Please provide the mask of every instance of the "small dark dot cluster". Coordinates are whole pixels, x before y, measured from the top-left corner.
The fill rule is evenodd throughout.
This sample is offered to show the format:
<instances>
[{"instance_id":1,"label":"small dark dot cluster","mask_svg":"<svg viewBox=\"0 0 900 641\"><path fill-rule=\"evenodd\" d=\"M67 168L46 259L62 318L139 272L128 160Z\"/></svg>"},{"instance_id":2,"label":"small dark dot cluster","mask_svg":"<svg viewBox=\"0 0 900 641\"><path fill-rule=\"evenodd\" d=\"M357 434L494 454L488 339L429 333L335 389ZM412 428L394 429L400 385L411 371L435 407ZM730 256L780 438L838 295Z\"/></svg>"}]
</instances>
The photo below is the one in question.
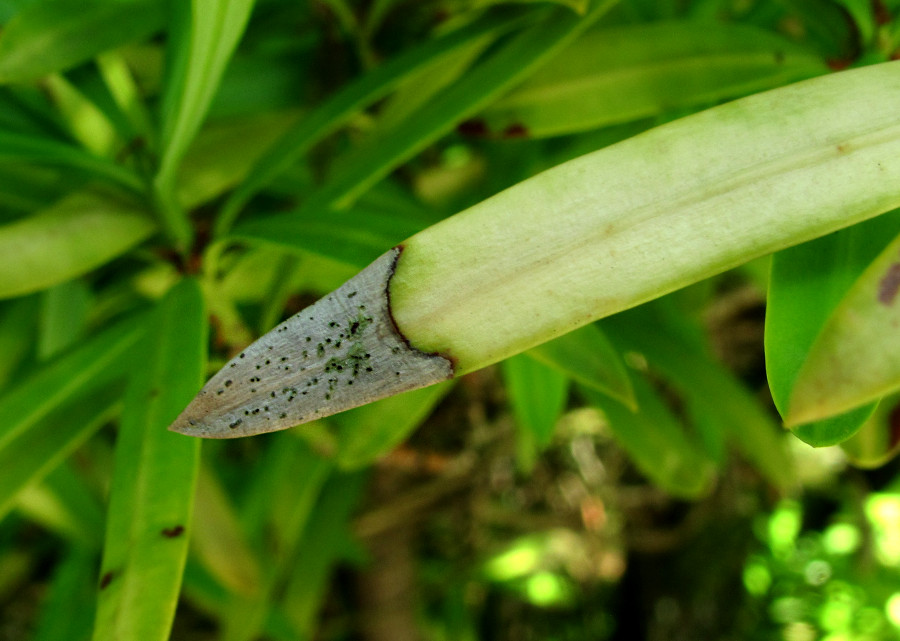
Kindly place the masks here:
<instances>
[{"instance_id":1,"label":"small dark dot cluster","mask_svg":"<svg viewBox=\"0 0 900 641\"><path fill-rule=\"evenodd\" d=\"M318 358L324 358L330 350L338 350L348 342L345 353L333 355L324 366L324 372L327 376L321 379L317 376L308 379L302 389L292 386L284 386L279 393L271 390L266 396L274 403L291 403L299 396L305 396L319 392L326 402L331 400L335 391L340 384L352 385L361 373L372 373L374 369L370 362L371 356L365 349L360 341L362 333L374 320L365 313L365 305L357 305L356 316L343 323L333 320L327 323L328 328L339 331L316 342L313 336L304 336L304 343L315 343L315 353ZM307 369L306 365L293 364L288 356L279 356L277 353L254 364L254 369L261 372L274 366L278 369L289 371L296 365L301 372ZM265 420L271 420L272 413L276 411L279 419L287 419L288 413L267 405L261 405L243 410L244 417L265 416ZM269 374L250 376L247 381L251 386L263 382L263 377L269 378ZM229 378L216 393L221 395L236 382ZM243 424L243 418L238 418L228 425L232 430ZM310 350L302 349L300 359L304 361L310 358ZM286 332L290 328L285 324L276 328L275 333ZM274 345L266 345L266 352L274 350ZM358 292L351 292L346 298L353 298ZM250 387L250 393L257 393L257 387ZM304 416L296 416L296 421L302 421ZM239 359L245 358L246 354L241 352ZM229 365L233 367L237 364L233 362ZM279 377L274 372L271 376Z\"/></svg>"}]
</instances>

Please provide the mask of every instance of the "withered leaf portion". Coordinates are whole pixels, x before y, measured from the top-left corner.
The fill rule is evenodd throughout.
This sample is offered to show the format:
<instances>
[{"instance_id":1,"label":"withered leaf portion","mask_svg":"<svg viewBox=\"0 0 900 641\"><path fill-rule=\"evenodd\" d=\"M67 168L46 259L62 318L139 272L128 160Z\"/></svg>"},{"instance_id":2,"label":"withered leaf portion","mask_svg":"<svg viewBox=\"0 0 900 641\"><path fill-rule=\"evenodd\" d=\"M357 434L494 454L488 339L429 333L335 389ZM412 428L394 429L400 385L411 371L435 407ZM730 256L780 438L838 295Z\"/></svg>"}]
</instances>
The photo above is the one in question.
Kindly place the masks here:
<instances>
[{"instance_id":1,"label":"withered leaf portion","mask_svg":"<svg viewBox=\"0 0 900 641\"><path fill-rule=\"evenodd\" d=\"M424 353L412 347L395 326L391 313L388 286L403 247L396 246L338 289L273 329L234 358L209 381L169 429L188 435L210 438L231 438L280 430L323 417L385 397L453 378L453 361L441 355Z\"/></svg>"}]
</instances>

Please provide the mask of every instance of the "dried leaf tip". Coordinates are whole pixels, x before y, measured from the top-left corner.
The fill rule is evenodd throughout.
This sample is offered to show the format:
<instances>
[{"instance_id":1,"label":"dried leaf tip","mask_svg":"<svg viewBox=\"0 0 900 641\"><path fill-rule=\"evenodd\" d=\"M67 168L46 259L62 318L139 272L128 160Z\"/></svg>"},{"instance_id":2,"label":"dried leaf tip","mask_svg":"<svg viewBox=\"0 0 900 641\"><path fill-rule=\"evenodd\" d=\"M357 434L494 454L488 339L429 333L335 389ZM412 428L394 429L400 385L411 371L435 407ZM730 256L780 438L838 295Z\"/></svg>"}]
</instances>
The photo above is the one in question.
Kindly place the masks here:
<instances>
[{"instance_id":1,"label":"dried leaf tip","mask_svg":"<svg viewBox=\"0 0 900 641\"><path fill-rule=\"evenodd\" d=\"M388 287L403 248L396 247L383 255L338 289L276 327L234 358L212 377L169 429L187 435L211 438L232 438L280 430L320 418L398 393L433 384L454 377L453 363L442 355L425 353L410 345L395 325L391 313Z\"/></svg>"}]
</instances>

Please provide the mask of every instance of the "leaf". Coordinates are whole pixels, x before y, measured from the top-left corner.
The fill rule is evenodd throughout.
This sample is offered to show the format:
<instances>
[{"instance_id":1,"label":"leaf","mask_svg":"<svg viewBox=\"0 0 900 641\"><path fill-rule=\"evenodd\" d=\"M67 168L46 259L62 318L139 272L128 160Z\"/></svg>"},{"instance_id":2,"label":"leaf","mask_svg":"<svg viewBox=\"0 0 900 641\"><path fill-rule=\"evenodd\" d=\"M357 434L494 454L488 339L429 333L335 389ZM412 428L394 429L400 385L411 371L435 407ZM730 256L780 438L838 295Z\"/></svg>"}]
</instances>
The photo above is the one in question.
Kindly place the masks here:
<instances>
[{"instance_id":1,"label":"leaf","mask_svg":"<svg viewBox=\"0 0 900 641\"><path fill-rule=\"evenodd\" d=\"M338 426L338 451L335 458L339 466L345 469L357 469L368 465L391 451L413 431L422 424L453 386L452 381L391 397L335 415L332 420Z\"/></svg>"},{"instance_id":2,"label":"leaf","mask_svg":"<svg viewBox=\"0 0 900 641\"><path fill-rule=\"evenodd\" d=\"M201 293L197 282L186 279L169 291L151 315L145 335L137 351L137 366L129 381L117 444L99 586L98 608L93 639L133 639L166 641L169 637L186 556L200 442L167 432L164 427L198 388L204 375L207 338L207 326Z\"/></svg>"},{"instance_id":3,"label":"leaf","mask_svg":"<svg viewBox=\"0 0 900 641\"><path fill-rule=\"evenodd\" d=\"M18 493L29 484L41 479L70 454L93 433L114 416L121 397L121 385L108 384L58 407L23 431L12 437L5 438L0 446L0 465L4 471L0 478L0 518L4 517L14 505Z\"/></svg>"},{"instance_id":4,"label":"leaf","mask_svg":"<svg viewBox=\"0 0 900 641\"><path fill-rule=\"evenodd\" d=\"M767 304L765 341L767 374L774 401L782 416L786 416L787 403L801 368L830 315L856 279L900 228L900 212L893 212L880 217L781 252L773 256ZM874 409L874 405L810 424L793 427L798 437L815 446L833 445L849 437L861 426Z\"/></svg>"},{"instance_id":5,"label":"leaf","mask_svg":"<svg viewBox=\"0 0 900 641\"><path fill-rule=\"evenodd\" d=\"M79 170L86 173L88 177L99 177L137 192L142 185L133 172L102 157L70 144L47 138L29 134L0 130L0 162L13 162L30 161L38 164L59 166Z\"/></svg>"},{"instance_id":6,"label":"leaf","mask_svg":"<svg viewBox=\"0 0 900 641\"><path fill-rule=\"evenodd\" d=\"M700 423L699 427L722 432L766 478L771 483L781 489L789 489L795 482L794 464L782 432L754 396L731 373L705 353L702 345L692 345L685 337L683 315L677 315L660 301L633 309L605 320L603 325L619 347L635 350L644 356L653 371L661 373L686 401L690 409L712 425ZM702 436L707 443L715 443L716 436Z\"/></svg>"},{"instance_id":7,"label":"leaf","mask_svg":"<svg viewBox=\"0 0 900 641\"><path fill-rule=\"evenodd\" d=\"M94 614L94 602L93 583L95 578L96 561L94 555L78 548L72 548L66 552L65 557L56 567L41 608L36 631L30 641L80 641L89 638Z\"/></svg>"},{"instance_id":8,"label":"leaf","mask_svg":"<svg viewBox=\"0 0 900 641\"><path fill-rule=\"evenodd\" d=\"M0 353L3 357L0 361L0 393L4 390L34 346L37 327L39 300L34 296L10 301L0 305Z\"/></svg>"},{"instance_id":9,"label":"leaf","mask_svg":"<svg viewBox=\"0 0 900 641\"><path fill-rule=\"evenodd\" d=\"M560 416L567 400L568 378L556 370L523 355L517 355L503 362L503 372L510 403L518 425L532 434L539 449L544 449L551 441L556 423Z\"/></svg>"},{"instance_id":10,"label":"leaf","mask_svg":"<svg viewBox=\"0 0 900 641\"><path fill-rule=\"evenodd\" d=\"M304 206L312 210L348 206L367 190L398 166L429 145L453 127L491 102L495 97L522 80L549 59L608 11L615 0L598 0L585 16L579 16L568 10L559 9L548 18L516 35L493 51L489 58L471 68L461 80L441 92L399 126L386 131L375 131L365 142L340 160L335 170L323 187L312 194Z\"/></svg>"},{"instance_id":11,"label":"leaf","mask_svg":"<svg viewBox=\"0 0 900 641\"><path fill-rule=\"evenodd\" d=\"M171 6L172 15L164 95L161 116L161 159L156 181L158 187L164 190L171 189L178 165L204 120L227 64L242 36L254 4L254 0L192 0Z\"/></svg>"},{"instance_id":12,"label":"leaf","mask_svg":"<svg viewBox=\"0 0 900 641\"><path fill-rule=\"evenodd\" d=\"M393 246L427 226L427 221L417 217L410 217L398 212L392 213L369 210L363 204L344 211L323 213L305 210L254 218L243 222L236 227L230 236L236 240L258 241L294 250L299 250L339 261L358 268L364 267L384 252L385 248Z\"/></svg>"},{"instance_id":13,"label":"leaf","mask_svg":"<svg viewBox=\"0 0 900 641\"><path fill-rule=\"evenodd\" d=\"M74 344L85 330L91 301L91 293L85 282L74 280L50 288L41 294L40 331L38 342L38 358L44 361Z\"/></svg>"},{"instance_id":14,"label":"leaf","mask_svg":"<svg viewBox=\"0 0 900 641\"><path fill-rule=\"evenodd\" d=\"M26 218L0 226L0 254L5 258L0 264L0 298L9 298L40 290L80 276L120 255L149 237L155 231L155 225L137 203L110 192L91 189L73 193L46 209Z\"/></svg>"},{"instance_id":15,"label":"leaf","mask_svg":"<svg viewBox=\"0 0 900 641\"><path fill-rule=\"evenodd\" d=\"M900 321L900 306L897 295L900 284L900 236L897 236L865 270L853 284L830 316L809 350L808 356L799 371L790 396L786 423L799 424L832 416L874 401L900 389L900 353L896 329Z\"/></svg>"},{"instance_id":16,"label":"leaf","mask_svg":"<svg viewBox=\"0 0 900 641\"><path fill-rule=\"evenodd\" d=\"M287 169L318 142L337 130L362 109L390 93L401 83L444 56L465 48L484 37L497 37L523 23L521 15L513 18L490 15L441 37L430 39L386 62L348 84L294 126L262 157L243 183L227 200L216 223L216 233L220 236L230 229L244 205L259 191Z\"/></svg>"},{"instance_id":17,"label":"leaf","mask_svg":"<svg viewBox=\"0 0 900 641\"><path fill-rule=\"evenodd\" d=\"M140 335L141 326L135 318L123 321L86 341L75 349L36 370L24 381L15 386L0 397L0 415L5 419L0 425L0 451L31 429L50 414L60 412L60 408L99 385L110 382L123 374L128 363L126 355L132 348Z\"/></svg>"},{"instance_id":18,"label":"leaf","mask_svg":"<svg viewBox=\"0 0 900 641\"><path fill-rule=\"evenodd\" d=\"M54 72L62 71L92 58L102 52L135 40L142 40L162 27L164 19L163 3L153 0L106 1L102 0L40 0L28 4L5 25L0 40L0 83L29 82Z\"/></svg>"},{"instance_id":19,"label":"leaf","mask_svg":"<svg viewBox=\"0 0 900 641\"><path fill-rule=\"evenodd\" d=\"M330 576L337 561L347 557L348 544L352 536L350 518L362 495L367 476L361 473L334 475L323 489L315 510L316 518L311 520L304 534L300 549L308 551L315 550L314 554L301 554L290 572L286 576L287 580L283 600L285 606L284 610L300 638L310 638L314 636L316 618L327 594Z\"/></svg>"},{"instance_id":20,"label":"leaf","mask_svg":"<svg viewBox=\"0 0 900 641\"><path fill-rule=\"evenodd\" d=\"M16 503L17 510L49 530L85 548L99 550L102 545L105 514L98 498L91 490L82 478L66 460L57 466L39 483L33 482L18 492ZM92 566L92 575L95 570Z\"/></svg>"},{"instance_id":21,"label":"leaf","mask_svg":"<svg viewBox=\"0 0 900 641\"><path fill-rule=\"evenodd\" d=\"M827 72L828 68L817 55L773 33L745 25L680 21L662 22L597 29L587 32L510 93L488 107L483 113L489 130L503 136L503 132L521 132L530 137L566 135L716 102L768 89Z\"/></svg>"},{"instance_id":22,"label":"leaf","mask_svg":"<svg viewBox=\"0 0 900 641\"><path fill-rule=\"evenodd\" d=\"M592 387L635 409L635 401L630 378L620 355L600 328L594 324L590 324L528 350L524 354L546 365L553 367L578 383Z\"/></svg>"},{"instance_id":23,"label":"leaf","mask_svg":"<svg viewBox=\"0 0 900 641\"><path fill-rule=\"evenodd\" d=\"M636 376L633 381L635 396L640 409L636 412L588 387L578 386L585 399L602 410L616 439L630 456L640 471L661 488L675 496L686 498L696 498L707 492L712 483L714 470L713 465L687 437L682 426L643 377Z\"/></svg>"},{"instance_id":24,"label":"leaf","mask_svg":"<svg viewBox=\"0 0 900 641\"><path fill-rule=\"evenodd\" d=\"M210 465L201 465L198 475L194 511L194 522L191 534L192 549L199 562L225 587L231 592L247 595L258 593L261 588L261 572L258 559L249 547L230 499Z\"/></svg>"},{"instance_id":25,"label":"leaf","mask_svg":"<svg viewBox=\"0 0 900 641\"><path fill-rule=\"evenodd\" d=\"M900 449L900 409L898 405L899 397L895 394L882 400L867 421L849 438L841 443L841 447L852 464L858 467L869 469L880 467L895 457Z\"/></svg>"},{"instance_id":26,"label":"leaf","mask_svg":"<svg viewBox=\"0 0 900 641\"><path fill-rule=\"evenodd\" d=\"M596 319L635 306L768 253L874 217L900 206L900 112L890 107L900 96L900 62L891 62L817 78L742 99L675 121L541 173L407 239L389 286L393 319L411 344L425 353L453 354L457 375L472 371L556 337Z\"/></svg>"}]
</instances>

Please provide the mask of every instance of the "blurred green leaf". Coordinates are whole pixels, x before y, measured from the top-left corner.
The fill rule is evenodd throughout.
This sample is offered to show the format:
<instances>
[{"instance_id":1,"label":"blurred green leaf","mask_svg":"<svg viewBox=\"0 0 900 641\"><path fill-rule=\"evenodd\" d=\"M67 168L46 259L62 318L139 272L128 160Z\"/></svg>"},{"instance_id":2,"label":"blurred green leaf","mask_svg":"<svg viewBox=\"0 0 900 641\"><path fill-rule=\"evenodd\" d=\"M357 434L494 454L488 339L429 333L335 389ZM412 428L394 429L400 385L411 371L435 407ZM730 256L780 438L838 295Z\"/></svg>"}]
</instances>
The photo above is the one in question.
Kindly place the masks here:
<instances>
[{"instance_id":1,"label":"blurred green leaf","mask_svg":"<svg viewBox=\"0 0 900 641\"><path fill-rule=\"evenodd\" d=\"M866 222L775 254L772 263L766 313L765 343L767 375L773 399L782 416L786 416L788 401L800 370L828 318L858 276L900 229L900 212L891 212ZM833 445L851 436L871 414L874 405L794 428L794 434L815 446Z\"/></svg>"},{"instance_id":2,"label":"blurred green leaf","mask_svg":"<svg viewBox=\"0 0 900 641\"><path fill-rule=\"evenodd\" d=\"M646 358L652 371L658 371L680 392L691 407L713 423L699 426L725 433L747 459L775 486L782 489L789 489L795 481L794 465L779 426L775 424L756 398L726 369L706 354L702 345L693 344L684 338L686 332L677 326L684 323L684 316L667 309L662 302L656 302L610 317L603 322L609 333L624 348L635 350ZM707 442L716 440L714 436L704 438Z\"/></svg>"},{"instance_id":3,"label":"blurred green leaf","mask_svg":"<svg viewBox=\"0 0 900 641\"><path fill-rule=\"evenodd\" d=\"M643 376L634 376L633 381L636 400L640 409L635 411L591 388L578 386L585 399L602 410L615 437L632 459L639 470L661 488L675 496L686 498L698 498L710 489L714 476L714 465L687 436L682 425Z\"/></svg>"},{"instance_id":4,"label":"blurred green leaf","mask_svg":"<svg viewBox=\"0 0 900 641\"><path fill-rule=\"evenodd\" d=\"M118 384L108 384L75 398L52 411L15 436L4 438L0 447L0 469L4 470L0 478L0 520L4 517L13 506L18 493L27 485L40 479L56 466L90 435L115 415L121 396L122 386Z\"/></svg>"},{"instance_id":5,"label":"blurred green leaf","mask_svg":"<svg viewBox=\"0 0 900 641\"><path fill-rule=\"evenodd\" d=\"M74 344L85 330L91 302L91 293L84 281L74 280L50 288L41 293L40 328L37 349L38 358L44 361Z\"/></svg>"},{"instance_id":6,"label":"blurred green leaf","mask_svg":"<svg viewBox=\"0 0 900 641\"><path fill-rule=\"evenodd\" d=\"M261 573L258 560L251 550L241 529L237 514L228 495L210 465L201 465L198 473L191 540L192 548L201 564L225 587L232 592L247 595L257 594L261 587Z\"/></svg>"},{"instance_id":7,"label":"blurred green leaf","mask_svg":"<svg viewBox=\"0 0 900 641\"><path fill-rule=\"evenodd\" d=\"M3 357L0 361L0 391L4 390L26 357L33 348L35 343L39 309L39 300L37 296L10 301L0 305L0 353Z\"/></svg>"},{"instance_id":8,"label":"blurred green leaf","mask_svg":"<svg viewBox=\"0 0 900 641\"><path fill-rule=\"evenodd\" d=\"M259 637L271 612L276 591L281 588L294 571L293 564L297 554L312 553L309 548L302 547L303 536L307 527L322 517L315 507L323 487L334 467L331 461L315 454L308 445L290 433L282 433L271 445L268 457L250 488L250 500L246 502L241 515L244 529L255 548L268 561L263 568L262 589L250 596L232 594L221 613L222 641L251 641Z\"/></svg>"},{"instance_id":9,"label":"blurred green leaf","mask_svg":"<svg viewBox=\"0 0 900 641\"><path fill-rule=\"evenodd\" d=\"M894 394L882 400L867 421L849 438L841 443L841 447L844 451L854 466L865 468L877 468L891 460L900 450L900 396Z\"/></svg>"},{"instance_id":10,"label":"blurred green leaf","mask_svg":"<svg viewBox=\"0 0 900 641\"><path fill-rule=\"evenodd\" d=\"M155 226L139 204L120 195L93 189L73 193L46 209L26 218L0 226L0 254L5 258L0 264L0 298L14 297L49 287L86 273L120 255L147 238L154 232Z\"/></svg>"},{"instance_id":11,"label":"blurred green leaf","mask_svg":"<svg viewBox=\"0 0 900 641\"><path fill-rule=\"evenodd\" d=\"M93 639L133 639L166 641L169 637L186 556L200 441L166 431L168 425L199 389L205 370L207 343L207 325L201 292L196 282L186 278L166 294L149 318L146 334L137 349L136 366L128 385L116 449L116 459L110 495L104 551L99 582L99 601Z\"/></svg>"},{"instance_id":12,"label":"blurred green leaf","mask_svg":"<svg viewBox=\"0 0 900 641\"><path fill-rule=\"evenodd\" d=\"M900 353L897 348L897 328L900 323L900 305L897 298L900 282L900 237L893 227L894 239L871 263L852 285L834 310L813 342L805 361L797 374L788 402L786 421L795 424L822 419L876 401L882 396L895 392L900 388Z\"/></svg>"},{"instance_id":13,"label":"blurred green leaf","mask_svg":"<svg viewBox=\"0 0 900 641\"><path fill-rule=\"evenodd\" d=\"M298 211L249 219L236 226L231 236L236 239L258 241L337 260L359 268L364 267L391 247L425 228L428 223L419 217L408 217L398 213L385 213L365 209L364 205L344 211L323 213L302 209Z\"/></svg>"},{"instance_id":14,"label":"blurred green leaf","mask_svg":"<svg viewBox=\"0 0 900 641\"><path fill-rule=\"evenodd\" d=\"M512 18L489 15L482 19L439 38L432 39L399 55L348 84L302 120L262 157L244 182L228 199L216 223L216 231L219 236L230 229L244 205L260 190L306 153L313 145L338 129L363 108L390 93L402 82L445 55L465 48L485 37L496 37L522 24L521 16Z\"/></svg>"},{"instance_id":15,"label":"blurred green leaf","mask_svg":"<svg viewBox=\"0 0 900 641\"><path fill-rule=\"evenodd\" d=\"M521 428L531 433L539 450L545 448L551 441L556 423L561 414L568 396L568 378L557 370L524 355L518 355L504 361L502 367L506 388L515 418Z\"/></svg>"},{"instance_id":16,"label":"blurred green leaf","mask_svg":"<svg viewBox=\"0 0 900 641\"><path fill-rule=\"evenodd\" d=\"M461 80L440 93L396 128L385 131L377 130L361 145L341 158L325 185L314 193L304 205L312 210L347 206L396 167L426 147L450 129L484 107L505 90L521 81L550 59L609 10L616 0L597 0L584 17L560 8L538 24L517 34L493 50L488 58L471 68Z\"/></svg>"},{"instance_id":17,"label":"blurred green leaf","mask_svg":"<svg viewBox=\"0 0 900 641\"><path fill-rule=\"evenodd\" d=\"M436 385L408 392L346 411L336 415L329 420L338 426L338 450L335 458L339 466L345 469L355 469L369 465L392 450L423 422L453 386L452 380Z\"/></svg>"},{"instance_id":18,"label":"blurred green leaf","mask_svg":"<svg viewBox=\"0 0 900 641\"><path fill-rule=\"evenodd\" d=\"M141 185L134 173L129 170L106 159L75 146L51 139L28 134L0 130L0 162L12 162L27 161L47 165L56 165L83 171L87 176L102 178L133 191L139 191Z\"/></svg>"},{"instance_id":19,"label":"blurred green leaf","mask_svg":"<svg viewBox=\"0 0 900 641\"><path fill-rule=\"evenodd\" d=\"M254 5L254 0L191 0L170 5L170 16L171 23L164 97L161 112L161 159L156 181L158 187L164 191L172 189L178 165L200 127L218 88L223 73L243 33Z\"/></svg>"},{"instance_id":20,"label":"blurred green leaf","mask_svg":"<svg viewBox=\"0 0 900 641\"><path fill-rule=\"evenodd\" d=\"M55 570L43 602L37 628L31 641L85 641L90 638L95 606L94 591L96 560L93 554L77 548L68 551Z\"/></svg>"},{"instance_id":21,"label":"blurred green leaf","mask_svg":"<svg viewBox=\"0 0 900 641\"><path fill-rule=\"evenodd\" d=\"M672 21L591 30L570 45L527 80L482 113L490 130L501 135L539 137L569 134L658 115L668 111L706 105L779 86L827 72L828 68L817 55L771 32L740 24Z\"/></svg>"},{"instance_id":22,"label":"blurred green leaf","mask_svg":"<svg viewBox=\"0 0 900 641\"><path fill-rule=\"evenodd\" d=\"M0 451L47 417L85 393L124 374L128 360L124 357L134 345L140 334L141 325L134 318L121 322L86 341L75 349L36 370L25 380L0 397L0 415L5 419L0 425Z\"/></svg>"},{"instance_id":23,"label":"blurred green leaf","mask_svg":"<svg viewBox=\"0 0 900 641\"><path fill-rule=\"evenodd\" d=\"M316 518L311 520L304 534L299 554L291 572L286 575L287 580L282 601L285 615L291 622L300 638L306 639L314 637L317 614L327 595L328 581L337 561L347 558L351 539L350 518L363 492L367 476L362 473L334 475L325 486L315 507Z\"/></svg>"},{"instance_id":24,"label":"blurred green leaf","mask_svg":"<svg viewBox=\"0 0 900 641\"><path fill-rule=\"evenodd\" d=\"M98 498L90 489L83 479L66 460L59 464L39 483L32 483L24 488L18 493L16 505L17 510L45 527L85 548L99 550L102 545L105 514Z\"/></svg>"},{"instance_id":25,"label":"blurred green leaf","mask_svg":"<svg viewBox=\"0 0 900 641\"><path fill-rule=\"evenodd\" d=\"M164 3L154 0L121 0L113 2L102 0L40 0L28 4L5 25L0 36L0 83L33 81L51 73L65 70L89 59L104 51L135 40L141 40L163 27Z\"/></svg>"},{"instance_id":26,"label":"blurred green leaf","mask_svg":"<svg viewBox=\"0 0 900 641\"><path fill-rule=\"evenodd\" d=\"M578 383L592 387L633 408L636 406L630 378L620 355L597 324L590 324L529 350L524 354L556 369Z\"/></svg>"}]
</instances>

